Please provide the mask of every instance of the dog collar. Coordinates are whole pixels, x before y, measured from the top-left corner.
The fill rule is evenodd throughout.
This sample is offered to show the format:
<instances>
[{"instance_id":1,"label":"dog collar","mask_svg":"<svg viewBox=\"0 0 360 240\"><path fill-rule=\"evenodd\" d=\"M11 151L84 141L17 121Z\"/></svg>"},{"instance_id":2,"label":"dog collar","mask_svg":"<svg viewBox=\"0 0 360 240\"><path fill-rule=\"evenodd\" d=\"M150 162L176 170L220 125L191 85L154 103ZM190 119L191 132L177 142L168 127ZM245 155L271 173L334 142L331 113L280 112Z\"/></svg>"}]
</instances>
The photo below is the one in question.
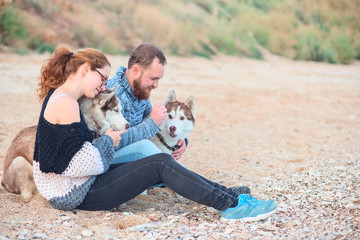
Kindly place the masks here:
<instances>
[{"instance_id":1,"label":"dog collar","mask_svg":"<svg viewBox=\"0 0 360 240\"><path fill-rule=\"evenodd\" d=\"M176 145L172 147L167 144L164 139L161 135L162 134L157 133L156 135L159 139L162 144L168 149L172 151L174 151L180 148L180 146L178 145Z\"/></svg>"}]
</instances>

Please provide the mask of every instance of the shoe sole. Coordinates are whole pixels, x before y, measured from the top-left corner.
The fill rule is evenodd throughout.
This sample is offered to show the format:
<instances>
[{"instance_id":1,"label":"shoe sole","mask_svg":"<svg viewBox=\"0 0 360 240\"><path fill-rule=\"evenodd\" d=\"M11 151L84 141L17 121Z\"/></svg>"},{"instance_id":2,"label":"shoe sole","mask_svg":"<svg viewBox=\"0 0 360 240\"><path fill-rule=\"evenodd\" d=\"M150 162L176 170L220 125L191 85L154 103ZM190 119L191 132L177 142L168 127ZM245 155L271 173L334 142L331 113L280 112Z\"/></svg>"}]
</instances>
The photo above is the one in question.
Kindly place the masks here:
<instances>
[{"instance_id":1,"label":"shoe sole","mask_svg":"<svg viewBox=\"0 0 360 240\"><path fill-rule=\"evenodd\" d=\"M252 222L266 219L267 218L272 215L272 214L276 212L276 209L274 209L274 210L267 213L257 215L256 217L251 217L235 219L229 219L221 217L222 220L224 221L235 220L239 220L243 222Z\"/></svg>"}]
</instances>

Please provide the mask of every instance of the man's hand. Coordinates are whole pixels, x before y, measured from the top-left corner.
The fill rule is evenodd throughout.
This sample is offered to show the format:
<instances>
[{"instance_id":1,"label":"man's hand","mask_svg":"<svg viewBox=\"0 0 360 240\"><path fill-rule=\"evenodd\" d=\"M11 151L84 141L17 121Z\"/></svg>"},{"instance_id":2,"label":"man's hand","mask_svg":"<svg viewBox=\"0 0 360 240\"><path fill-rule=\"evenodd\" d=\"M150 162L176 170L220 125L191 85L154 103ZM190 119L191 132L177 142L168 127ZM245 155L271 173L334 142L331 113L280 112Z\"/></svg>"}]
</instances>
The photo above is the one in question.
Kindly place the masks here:
<instances>
[{"instance_id":1,"label":"man's hand","mask_svg":"<svg viewBox=\"0 0 360 240\"><path fill-rule=\"evenodd\" d=\"M177 145L181 147L180 148L176 150L171 154L174 159L178 161L179 161L181 157L185 151L186 147L186 143L185 140L179 140L177 144Z\"/></svg>"},{"instance_id":2,"label":"man's hand","mask_svg":"<svg viewBox=\"0 0 360 240\"><path fill-rule=\"evenodd\" d=\"M158 125L159 126L161 125L167 116L168 115L166 107L163 104L159 103L154 106L153 106L152 110L150 114L150 116Z\"/></svg>"}]
</instances>

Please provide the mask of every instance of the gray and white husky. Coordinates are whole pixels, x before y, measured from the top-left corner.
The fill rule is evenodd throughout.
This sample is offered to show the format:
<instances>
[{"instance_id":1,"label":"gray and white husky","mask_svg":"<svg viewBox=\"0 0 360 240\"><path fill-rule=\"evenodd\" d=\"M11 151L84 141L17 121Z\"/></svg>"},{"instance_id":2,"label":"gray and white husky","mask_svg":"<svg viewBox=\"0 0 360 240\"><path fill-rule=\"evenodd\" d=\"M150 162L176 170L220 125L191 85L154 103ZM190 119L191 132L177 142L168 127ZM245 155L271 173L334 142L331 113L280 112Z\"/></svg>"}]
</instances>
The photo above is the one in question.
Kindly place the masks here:
<instances>
[{"instance_id":1,"label":"gray and white husky","mask_svg":"<svg viewBox=\"0 0 360 240\"><path fill-rule=\"evenodd\" d=\"M33 126L22 129L14 138L6 154L3 168L4 174L2 180L2 184L7 191L18 194L20 194L27 203L36 192L36 187L33 178L33 171L32 167L35 141L36 130L37 126ZM121 104L115 94L115 89L111 89L99 94L94 99L84 98L79 99L79 105L85 121L90 129L96 132L99 136L105 133L106 129L111 127L115 130L120 130L129 128L129 124L124 118L121 113Z\"/></svg>"},{"instance_id":2,"label":"gray and white husky","mask_svg":"<svg viewBox=\"0 0 360 240\"><path fill-rule=\"evenodd\" d=\"M177 144L180 139L185 139L190 133L194 129L195 121L195 99L192 95L184 102L179 102L176 98L175 92L173 89L168 95L164 103L164 104L167 109L168 115L160 127L161 131L151 138L150 139L162 152L171 154L174 151L179 147Z\"/></svg>"},{"instance_id":3,"label":"gray and white husky","mask_svg":"<svg viewBox=\"0 0 360 240\"><path fill-rule=\"evenodd\" d=\"M126 119L122 116L121 111L122 109L121 104L115 93L117 88L111 89L107 89L103 92L97 95L95 98L91 99L84 97L82 97L79 101L80 110L83 115L84 120L89 128L94 131L99 135L103 135L108 128L112 128L117 131L130 128Z\"/></svg>"}]
</instances>

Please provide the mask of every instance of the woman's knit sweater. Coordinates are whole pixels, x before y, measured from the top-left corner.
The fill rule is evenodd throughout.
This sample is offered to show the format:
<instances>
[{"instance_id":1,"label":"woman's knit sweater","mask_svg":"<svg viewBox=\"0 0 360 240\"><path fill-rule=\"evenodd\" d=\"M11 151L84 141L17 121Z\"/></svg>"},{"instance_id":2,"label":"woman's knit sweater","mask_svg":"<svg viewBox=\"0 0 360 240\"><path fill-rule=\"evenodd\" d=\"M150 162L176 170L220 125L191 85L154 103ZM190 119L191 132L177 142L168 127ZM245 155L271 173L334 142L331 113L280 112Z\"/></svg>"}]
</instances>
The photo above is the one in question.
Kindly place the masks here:
<instances>
[{"instance_id":1,"label":"woman's knit sweater","mask_svg":"<svg viewBox=\"0 0 360 240\"><path fill-rule=\"evenodd\" d=\"M107 171L114 154L113 141L109 136L105 135L93 142L94 136L94 132L89 130L82 117L80 122L69 124L53 124L47 121L44 117L44 113L48 100L53 92L52 90L44 100L38 124L35 143L33 167L34 179L37 188L40 194L47 199L54 208L65 210L69 210L74 208L81 204L95 179L97 175L101 174Z\"/></svg>"}]
</instances>

